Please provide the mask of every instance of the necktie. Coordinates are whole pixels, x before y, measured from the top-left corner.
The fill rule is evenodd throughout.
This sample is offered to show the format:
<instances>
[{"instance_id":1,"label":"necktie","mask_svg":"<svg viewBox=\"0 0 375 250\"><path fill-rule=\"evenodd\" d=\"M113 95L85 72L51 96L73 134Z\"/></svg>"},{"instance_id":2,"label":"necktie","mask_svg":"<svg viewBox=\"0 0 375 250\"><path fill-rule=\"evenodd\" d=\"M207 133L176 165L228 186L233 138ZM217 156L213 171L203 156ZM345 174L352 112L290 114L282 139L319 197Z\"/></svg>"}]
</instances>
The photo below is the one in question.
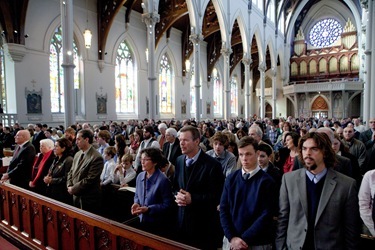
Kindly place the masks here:
<instances>
[{"instance_id":1,"label":"necktie","mask_svg":"<svg viewBox=\"0 0 375 250\"><path fill-rule=\"evenodd\" d=\"M126 176L126 170L124 170L124 174L123 174L125 178Z\"/></svg>"},{"instance_id":2,"label":"necktie","mask_svg":"<svg viewBox=\"0 0 375 250\"><path fill-rule=\"evenodd\" d=\"M250 173L244 173L243 176L244 180L248 180L250 176Z\"/></svg>"},{"instance_id":3,"label":"necktie","mask_svg":"<svg viewBox=\"0 0 375 250\"><path fill-rule=\"evenodd\" d=\"M192 165L194 160L192 159L187 159L186 162L186 166L189 167Z\"/></svg>"},{"instance_id":4,"label":"necktie","mask_svg":"<svg viewBox=\"0 0 375 250\"><path fill-rule=\"evenodd\" d=\"M81 154L80 158L78 162L78 167L80 168L83 162L84 158L84 154Z\"/></svg>"},{"instance_id":5,"label":"necktie","mask_svg":"<svg viewBox=\"0 0 375 250\"><path fill-rule=\"evenodd\" d=\"M174 145L170 144L169 143L169 147L167 159L170 160L170 158L172 147Z\"/></svg>"},{"instance_id":6,"label":"necktie","mask_svg":"<svg viewBox=\"0 0 375 250\"><path fill-rule=\"evenodd\" d=\"M13 154L13 158L16 158L18 155L20 151L21 147L22 146L18 146L16 150Z\"/></svg>"},{"instance_id":7,"label":"necktie","mask_svg":"<svg viewBox=\"0 0 375 250\"><path fill-rule=\"evenodd\" d=\"M163 135L162 135L159 142L161 150L163 148L164 140L165 140L165 136Z\"/></svg>"},{"instance_id":8,"label":"necktie","mask_svg":"<svg viewBox=\"0 0 375 250\"><path fill-rule=\"evenodd\" d=\"M316 185L318 183L318 179L317 179L316 175L314 175L313 180L313 181Z\"/></svg>"}]
</instances>

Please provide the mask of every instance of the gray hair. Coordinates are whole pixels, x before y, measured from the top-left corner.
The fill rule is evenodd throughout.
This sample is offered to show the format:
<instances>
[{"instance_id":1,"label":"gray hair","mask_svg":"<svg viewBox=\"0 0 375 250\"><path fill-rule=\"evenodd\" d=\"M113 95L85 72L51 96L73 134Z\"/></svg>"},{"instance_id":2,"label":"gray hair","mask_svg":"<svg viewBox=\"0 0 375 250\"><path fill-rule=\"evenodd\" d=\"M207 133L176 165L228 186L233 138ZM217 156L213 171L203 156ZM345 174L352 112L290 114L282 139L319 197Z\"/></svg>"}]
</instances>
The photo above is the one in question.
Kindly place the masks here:
<instances>
[{"instance_id":1,"label":"gray hair","mask_svg":"<svg viewBox=\"0 0 375 250\"><path fill-rule=\"evenodd\" d=\"M50 139L42 139L40 142L41 145L45 146L50 150L52 150L54 147L54 141Z\"/></svg>"},{"instance_id":2,"label":"gray hair","mask_svg":"<svg viewBox=\"0 0 375 250\"><path fill-rule=\"evenodd\" d=\"M176 129L172 128L169 128L166 130L166 134L168 134L176 138L177 137L177 133Z\"/></svg>"},{"instance_id":3,"label":"gray hair","mask_svg":"<svg viewBox=\"0 0 375 250\"><path fill-rule=\"evenodd\" d=\"M166 124L164 123L160 123L158 126L159 131L161 129L167 129L168 128Z\"/></svg>"}]
</instances>

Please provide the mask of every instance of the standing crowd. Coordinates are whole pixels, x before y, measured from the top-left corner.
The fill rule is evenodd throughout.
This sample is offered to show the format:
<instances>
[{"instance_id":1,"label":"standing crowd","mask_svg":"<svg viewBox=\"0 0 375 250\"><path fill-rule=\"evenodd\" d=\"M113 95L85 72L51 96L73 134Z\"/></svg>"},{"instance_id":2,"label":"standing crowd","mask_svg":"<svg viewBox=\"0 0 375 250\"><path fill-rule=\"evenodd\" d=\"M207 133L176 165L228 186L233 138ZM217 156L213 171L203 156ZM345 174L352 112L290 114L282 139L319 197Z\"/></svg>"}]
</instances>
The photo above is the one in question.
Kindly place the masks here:
<instances>
[{"instance_id":1,"label":"standing crowd","mask_svg":"<svg viewBox=\"0 0 375 250\"><path fill-rule=\"evenodd\" d=\"M254 117L248 120L236 119L229 121L218 120L197 122L193 119L181 121L173 120L156 122L151 120L102 123L94 125L78 123L67 128L60 126L53 129L46 124L29 124L26 128L16 124L10 127L0 125L0 154L12 151L13 157L1 180L59 201L93 213L105 215L108 208L105 192L111 184L135 188L134 202L129 208L132 215L139 218L139 227L144 230L203 249L335 249L360 249L360 234L364 233L375 237L375 169L375 118L371 118L365 127L360 119L327 119L303 118L271 119Z\"/></svg>"}]
</instances>

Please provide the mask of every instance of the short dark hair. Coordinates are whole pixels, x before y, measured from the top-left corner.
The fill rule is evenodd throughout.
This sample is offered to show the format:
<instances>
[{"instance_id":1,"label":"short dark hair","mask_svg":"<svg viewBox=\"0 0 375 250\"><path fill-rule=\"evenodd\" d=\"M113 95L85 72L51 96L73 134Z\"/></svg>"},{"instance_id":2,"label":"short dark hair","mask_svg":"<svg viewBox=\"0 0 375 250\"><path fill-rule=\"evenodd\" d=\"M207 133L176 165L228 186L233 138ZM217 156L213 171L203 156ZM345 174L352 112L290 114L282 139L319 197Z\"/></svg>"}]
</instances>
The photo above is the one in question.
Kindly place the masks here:
<instances>
[{"instance_id":1,"label":"short dark hair","mask_svg":"<svg viewBox=\"0 0 375 250\"><path fill-rule=\"evenodd\" d=\"M245 137L242 137L238 143L238 148L243 148L247 146L252 145L255 151L258 151L259 147L258 141L256 140L252 137L248 136L243 136Z\"/></svg>"},{"instance_id":2,"label":"short dark hair","mask_svg":"<svg viewBox=\"0 0 375 250\"><path fill-rule=\"evenodd\" d=\"M180 129L180 133L184 132L188 132L190 131L192 135L193 139L193 140L200 139L200 134L199 130L195 127L190 125L187 125L185 126Z\"/></svg>"},{"instance_id":3,"label":"short dark hair","mask_svg":"<svg viewBox=\"0 0 375 250\"><path fill-rule=\"evenodd\" d=\"M265 143L261 143L260 145L259 143L258 150L266 153L268 157L269 156L273 153L273 151L270 145L269 145Z\"/></svg>"},{"instance_id":4,"label":"short dark hair","mask_svg":"<svg viewBox=\"0 0 375 250\"><path fill-rule=\"evenodd\" d=\"M327 134L318 132L310 132L312 133L308 133L301 138L298 145L298 158L303 165L305 165L303 158L302 152L302 148L304 143L307 139L313 139L316 144L317 144L317 148L322 150L324 156L323 161L324 159L325 166L326 168L333 167L336 163L336 155L332 147L332 143Z\"/></svg>"},{"instance_id":5,"label":"short dark hair","mask_svg":"<svg viewBox=\"0 0 375 250\"><path fill-rule=\"evenodd\" d=\"M66 138L61 138L55 141L59 144L59 145L61 148L65 148L63 155L69 155L72 148L72 143Z\"/></svg>"},{"instance_id":6,"label":"short dark hair","mask_svg":"<svg viewBox=\"0 0 375 250\"><path fill-rule=\"evenodd\" d=\"M145 126L144 126L143 130L150 133L150 135L151 133L153 137L154 135L154 130L152 126L151 125L147 125Z\"/></svg>"},{"instance_id":7,"label":"short dark hair","mask_svg":"<svg viewBox=\"0 0 375 250\"><path fill-rule=\"evenodd\" d=\"M88 141L90 145L91 143L92 145L93 141L94 135L92 131L87 129L82 129L77 133L80 134L82 135L80 136L84 139L88 139L87 138L90 140Z\"/></svg>"},{"instance_id":8,"label":"short dark hair","mask_svg":"<svg viewBox=\"0 0 375 250\"><path fill-rule=\"evenodd\" d=\"M146 148L142 149L140 153L141 155L144 154L148 157L150 158L153 163L157 163L155 167L157 169L161 167L162 159L163 157L162 152L159 148L149 147L150 148Z\"/></svg>"},{"instance_id":9,"label":"short dark hair","mask_svg":"<svg viewBox=\"0 0 375 250\"><path fill-rule=\"evenodd\" d=\"M284 139L284 144L286 140L287 135L288 136L292 136L291 137L293 141L294 146L297 147L299 142L300 136L298 133L292 131L288 132L290 131L286 132Z\"/></svg>"}]
</instances>

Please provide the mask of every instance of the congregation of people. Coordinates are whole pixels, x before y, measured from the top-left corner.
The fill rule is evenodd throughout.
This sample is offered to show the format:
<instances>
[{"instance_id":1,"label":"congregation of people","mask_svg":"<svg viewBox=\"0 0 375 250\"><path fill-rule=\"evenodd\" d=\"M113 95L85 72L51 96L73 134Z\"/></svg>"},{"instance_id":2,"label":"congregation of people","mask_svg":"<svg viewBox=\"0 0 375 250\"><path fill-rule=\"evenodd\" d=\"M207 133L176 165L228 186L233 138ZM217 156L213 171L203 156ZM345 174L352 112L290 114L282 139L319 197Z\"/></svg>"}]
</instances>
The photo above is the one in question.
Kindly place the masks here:
<instances>
[{"instance_id":1,"label":"congregation of people","mask_svg":"<svg viewBox=\"0 0 375 250\"><path fill-rule=\"evenodd\" d=\"M251 119L209 120L198 122L193 119L157 121L147 119L118 122L103 122L99 124L78 123L66 128L61 125L54 128L44 124L30 124L24 127L17 123L10 126L0 126L0 153L3 158L6 151L11 151L13 155L6 172L2 174L1 183L6 182L90 212L105 216L109 215L109 206L116 206L117 201L111 200L110 192L135 187L134 198L126 211L136 220L135 226L143 230L202 249L331 249L361 249L361 233L375 238L375 117L363 124L360 118L346 119L308 118L262 119L255 116Z\"/></svg>"}]
</instances>

